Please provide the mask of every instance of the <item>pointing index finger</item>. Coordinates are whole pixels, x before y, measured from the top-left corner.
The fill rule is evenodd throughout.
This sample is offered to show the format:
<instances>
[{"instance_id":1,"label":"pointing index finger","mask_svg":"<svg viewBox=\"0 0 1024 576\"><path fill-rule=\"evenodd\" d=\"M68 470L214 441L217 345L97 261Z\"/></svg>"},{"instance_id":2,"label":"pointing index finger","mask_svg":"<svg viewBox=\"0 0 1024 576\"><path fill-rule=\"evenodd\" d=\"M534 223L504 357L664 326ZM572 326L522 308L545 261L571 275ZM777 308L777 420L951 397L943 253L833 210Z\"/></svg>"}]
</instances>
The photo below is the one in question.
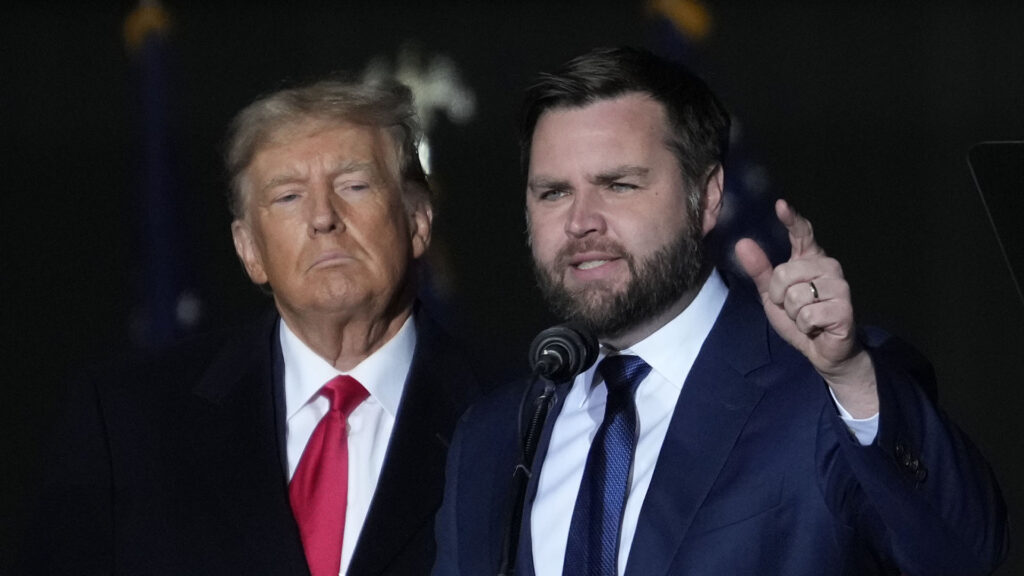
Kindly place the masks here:
<instances>
[{"instance_id":1,"label":"pointing index finger","mask_svg":"<svg viewBox=\"0 0 1024 576\"><path fill-rule=\"evenodd\" d=\"M813 228L810 222L789 205L785 200L779 199L775 206L777 216L788 232L791 245L791 259L817 255L824 255L824 251L817 243L814 237Z\"/></svg>"}]
</instances>

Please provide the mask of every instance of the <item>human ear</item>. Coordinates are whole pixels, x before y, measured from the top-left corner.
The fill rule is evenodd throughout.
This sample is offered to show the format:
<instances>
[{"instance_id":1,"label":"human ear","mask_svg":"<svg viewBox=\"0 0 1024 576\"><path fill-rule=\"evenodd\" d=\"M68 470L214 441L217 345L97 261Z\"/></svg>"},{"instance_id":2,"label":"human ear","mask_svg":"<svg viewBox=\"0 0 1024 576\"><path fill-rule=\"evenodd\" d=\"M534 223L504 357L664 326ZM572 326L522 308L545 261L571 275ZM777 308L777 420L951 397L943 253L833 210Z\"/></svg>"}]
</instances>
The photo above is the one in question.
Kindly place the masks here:
<instances>
[{"instance_id":1,"label":"human ear","mask_svg":"<svg viewBox=\"0 0 1024 576\"><path fill-rule=\"evenodd\" d=\"M413 258L419 258L425 253L430 244L433 218L432 207L428 197L429 192L422 190L411 190L412 197L408 204L408 211Z\"/></svg>"},{"instance_id":2,"label":"human ear","mask_svg":"<svg viewBox=\"0 0 1024 576\"><path fill-rule=\"evenodd\" d=\"M252 282L259 285L267 283L268 279L262 260L262 256L250 225L245 221L240 219L232 222L231 230L236 253Z\"/></svg>"},{"instance_id":3,"label":"human ear","mask_svg":"<svg viewBox=\"0 0 1024 576\"><path fill-rule=\"evenodd\" d=\"M711 170L705 180L704 189L702 192L701 207L702 220L701 224L702 228L702 234L705 236L716 226L721 209L723 196L724 182L724 171L721 164L716 164Z\"/></svg>"}]
</instances>

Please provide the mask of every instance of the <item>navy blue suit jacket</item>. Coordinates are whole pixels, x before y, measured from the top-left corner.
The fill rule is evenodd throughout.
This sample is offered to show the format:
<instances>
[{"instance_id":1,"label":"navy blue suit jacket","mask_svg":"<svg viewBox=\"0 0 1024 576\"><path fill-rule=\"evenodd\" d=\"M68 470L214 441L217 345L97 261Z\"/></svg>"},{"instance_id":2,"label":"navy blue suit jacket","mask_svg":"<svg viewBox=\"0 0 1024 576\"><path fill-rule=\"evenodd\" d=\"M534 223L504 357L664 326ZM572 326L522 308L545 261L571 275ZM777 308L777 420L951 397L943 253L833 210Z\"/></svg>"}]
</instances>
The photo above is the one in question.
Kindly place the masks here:
<instances>
[{"instance_id":1,"label":"navy blue suit jacket","mask_svg":"<svg viewBox=\"0 0 1024 576\"><path fill-rule=\"evenodd\" d=\"M44 485L42 501L32 521L19 574L274 575L308 575L303 549L288 499L282 361L277 333L278 317L274 312L250 327L223 336L198 338L154 359L92 377L72 386ZM445 454L455 423L477 389L476 376L466 367L465 356L439 327L420 310L416 316L418 342L379 481L348 574L426 574L434 560L433 522L442 497Z\"/></svg>"},{"instance_id":2,"label":"navy blue suit jacket","mask_svg":"<svg viewBox=\"0 0 1024 576\"><path fill-rule=\"evenodd\" d=\"M878 435L872 446L860 446L841 420L825 384L806 359L773 332L754 293L734 286L686 381L677 403L641 512L626 569L627 576L694 575L854 575L896 573L969 575L989 573L1006 553L1006 509L987 464L967 439L938 411L921 384L932 382L931 367L908 347L879 333L865 336L877 373L881 405ZM520 454L520 402L526 382L495 391L468 410L459 425L449 454L445 498L436 527L439 546L435 575L477 576L497 573L510 498L512 472ZM547 535L531 533L529 516L552 425L567 390L561 389L541 440L526 499L516 574L533 575L531 541Z\"/></svg>"}]
</instances>

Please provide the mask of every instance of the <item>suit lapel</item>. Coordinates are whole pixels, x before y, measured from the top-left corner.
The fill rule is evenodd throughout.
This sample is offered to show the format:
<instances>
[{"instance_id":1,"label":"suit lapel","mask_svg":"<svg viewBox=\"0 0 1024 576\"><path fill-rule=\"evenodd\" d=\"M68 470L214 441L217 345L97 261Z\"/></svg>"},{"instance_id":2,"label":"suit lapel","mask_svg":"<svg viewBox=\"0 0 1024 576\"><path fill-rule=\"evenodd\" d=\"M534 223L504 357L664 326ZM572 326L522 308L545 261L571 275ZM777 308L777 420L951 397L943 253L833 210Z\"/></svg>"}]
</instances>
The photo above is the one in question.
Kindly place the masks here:
<instances>
[{"instance_id":1,"label":"suit lapel","mask_svg":"<svg viewBox=\"0 0 1024 576\"><path fill-rule=\"evenodd\" d=\"M749 374L769 361L767 322L756 301L741 289L734 288L690 372L679 398L641 511L626 570L627 576L654 575L666 573L690 526L751 413L765 392Z\"/></svg>"},{"instance_id":2,"label":"suit lapel","mask_svg":"<svg viewBox=\"0 0 1024 576\"><path fill-rule=\"evenodd\" d=\"M194 445L198 453L204 454L205 473L221 479L218 483L232 487L218 500L218 507L240 524L239 529L259 540L282 573L304 573L307 569L300 538L288 500L284 445L283 366L277 334L278 315L272 311L249 329L228 340L203 375L193 392L208 408Z\"/></svg>"},{"instance_id":3,"label":"suit lapel","mask_svg":"<svg viewBox=\"0 0 1024 576\"><path fill-rule=\"evenodd\" d=\"M455 423L475 385L475 379L460 355L440 328L423 313L416 314L417 330L417 345L385 460L373 499L349 568L352 574L379 574L409 546L426 547L425 554L433 544L433 521L443 495L445 458ZM429 564L433 554L424 560Z\"/></svg>"}]
</instances>

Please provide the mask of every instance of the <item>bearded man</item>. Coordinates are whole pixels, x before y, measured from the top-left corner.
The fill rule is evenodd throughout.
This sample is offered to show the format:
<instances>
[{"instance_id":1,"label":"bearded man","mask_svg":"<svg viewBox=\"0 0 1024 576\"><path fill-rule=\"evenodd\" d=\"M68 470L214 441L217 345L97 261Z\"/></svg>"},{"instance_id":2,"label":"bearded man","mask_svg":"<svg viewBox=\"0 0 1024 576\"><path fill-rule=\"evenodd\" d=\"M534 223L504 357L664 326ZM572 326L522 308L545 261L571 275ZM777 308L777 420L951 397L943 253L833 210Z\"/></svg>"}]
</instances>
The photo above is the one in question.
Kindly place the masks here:
<instances>
[{"instance_id":1,"label":"bearded man","mask_svg":"<svg viewBox=\"0 0 1024 576\"><path fill-rule=\"evenodd\" d=\"M708 86L683 67L636 49L599 49L569 62L559 73L543 75L527 94L523 134L529 240L541 290L555 312L592 330L601 344L598 363L557 389L532 462L520 460L524 413L520 397L537 398L540 384L515 384L480 401L462 419L449 452L445 499L437 524L439 576L507 573L553 575L987 574L1006 556L1006 510L988 465L924 392L934 386L927 363L906 346L879 331L858 329L843 268L816 243L810 223L780 199L775 212L789 233L792 258L774 268L758 244L746 238L735 245L735 255L749 278L727 278L714 267L705 246L721 212L730 117ZM513 504L513 472L519 465L530 471L523 507ZM518 548L503 555L503 543L518 539Z\"/></svg>"}]
</instances>

